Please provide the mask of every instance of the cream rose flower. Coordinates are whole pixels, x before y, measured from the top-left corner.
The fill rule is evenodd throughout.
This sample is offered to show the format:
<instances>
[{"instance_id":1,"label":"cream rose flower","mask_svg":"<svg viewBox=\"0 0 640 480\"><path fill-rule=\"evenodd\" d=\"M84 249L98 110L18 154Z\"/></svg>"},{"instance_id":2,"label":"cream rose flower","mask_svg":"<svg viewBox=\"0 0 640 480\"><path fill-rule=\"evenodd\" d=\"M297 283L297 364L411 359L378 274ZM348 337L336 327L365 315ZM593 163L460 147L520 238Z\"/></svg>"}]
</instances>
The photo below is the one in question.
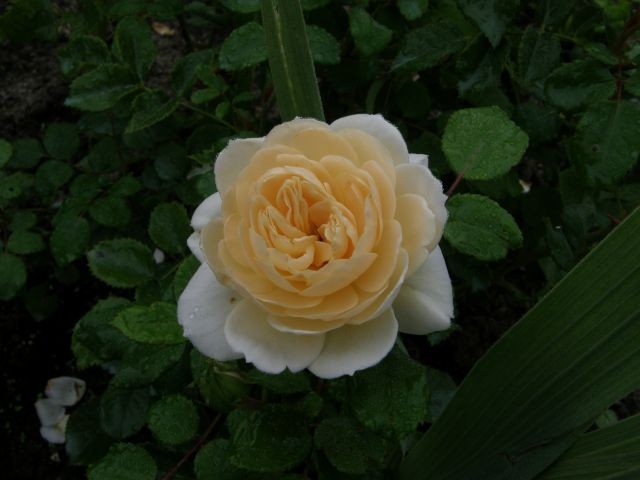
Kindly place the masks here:
<instances>
[{"instance_id":1,"label":"cream rose flower","mask_svg":"<svg viewBox=\"0 0 640 480\"><path fill-rule=\"evenodd\" d=\"M218 191L197 208L191 221L195 232L188 240L189 247L202 263L178 301L178 317L186 336L203 354L222 361L243 358L264 372L299 371L306 368L319 377L333 378L367 368L382 360L394 344L398 330L417 335L448 328L453 311L451 282L438 244L447 216L442 186L427 167L427 156L409 154L400 132L379 115L352 115L328 124L310 119L297 119L275 127L265 138L234 140L219 155L215 164L215 179Z\"/></svg>"}]
</instances>

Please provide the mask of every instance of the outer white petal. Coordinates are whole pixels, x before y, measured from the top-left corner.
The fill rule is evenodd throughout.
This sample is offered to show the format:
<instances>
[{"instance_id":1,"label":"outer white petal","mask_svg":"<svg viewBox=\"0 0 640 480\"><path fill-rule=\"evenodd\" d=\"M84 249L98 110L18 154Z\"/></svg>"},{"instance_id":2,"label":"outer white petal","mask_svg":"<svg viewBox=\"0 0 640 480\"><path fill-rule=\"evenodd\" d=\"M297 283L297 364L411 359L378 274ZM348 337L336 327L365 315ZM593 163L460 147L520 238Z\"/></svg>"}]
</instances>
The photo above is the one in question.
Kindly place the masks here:
<instances>
[{"instance_id":1,"label":"outer white petal","mask_svg":"<svg viewBox=\"0 0 640 480\"><path fill-rule=\"evenodd\" d=\"M42 426L40 429L40 433L43 438L50 443L55 444L61 444L65 443L65 437L66 425L69 419L69 415L65 415L56 425L52 426Z\"/></svg>"},{"instance_id":2,"label":"outer white petal","mask_svg":"<svg viewBox=\"0 0 640 480\"><path fill-rule=\"evenodd\" d=\"M357 371L373 366L383 359L392 348L396 339L398 329L398 325L392 309L388 309L379 316L360 325L346 325L327 334L324 348L319 356L308 369L318 377L330 379L346 375L352 375Z\"/></svg>"},{"instance_id":3,"label":"outer white petal","mask_svg":"<svg viewBox=\"0 0 640 480\"><path fill-rule=\"evenodd\" d=\"M398 319L400 332L422 335L441 330L445 330L450 326L454 311L452 286L443 255L438 246L423 264L412 276L407 279L394 303L393 307Z\"/></svg>"},{"instance_id":4,"label":"outer white petal","mask_svg":"<svg viewBox=\"0 0 640 480\"><path fill-rule=\"evenodd\" d=\"M215 183L219 192L225 192L235 181L238 175L249 163L253 156L263 144L263 138L252 138L248 139L242 139L232 140L225 149L220 152L215 162L214 167Z\"/></svg>"},{"instance_id":5,"label":"outer white petal","mask_svg":"<svg viewBox=\"0 0 640 480\"><path fill-rule=\"evenodd\" d=\"M203 263L199 268L189 282L179 299L177 310L178 321L183 326L184 334L201 353L216 360L225 361L236 359L242 356L232 350L226 340L224 333L224 326L230 313L241 299L236 292L223 286L217 281L208 265Z\"/></svg>"},{"instance_id":6,"label":"outer white petal","mask_svg":"<svg viewBox=\"0 0 640 480\"><path fill-rule=\"evenodd\" d=\"M287 368L293 372L297 372L306 368L315 360L322 350L325 338L325 334L311 335L300 335L275 330L266 320L267 313L254 304L249 300L242 300L230 314L225 327L225 334L229 343L233 349L244 354L246 361L252 363L261 371L274 374L280 373Z\"/></svg>"},{"instance_id":7,"label":"outer white petal","mask_svg":"<svg viewBox=\"0 0 640 480\"><path fill-rule=\"evenodd\" d=\"M60 405L67 406L74 406L82 397L86 390L86 383L81 379L64 376L50 379L47 383L45 390L45 393L48 398Z\"/></svg>"},{"instance_id":8,"label":"outer white petal","mask_svg":"<svg viewBox=\"0 0 640 480\"><path fill-rule=\"evenodd\" d=\"M428 168L428 156L424 154L416 154L410 153L409 156L409 163L412 164L418 164Z\"/></svg>"},{"instance_id":9,"label":"outer white petal","mask_svg":"<svg viewBox=\"0 0 640 480\"><path fill-rule=\"evenodd\" d=\"M357 114L338 119L331 124L331 129L335 131L348 128L360 129L379 140L389 151L396 165L409 162L409 154L406 143L398 129L393 125L387 121L380 115Z\"/></svg>"},{"instance_id":10,"label":"outer white petal","mask_svg":"<svg viewBox=\"0 0 640 480\"><path fill-rule=\"evenodd\" d=\"M222 202L220 194L216 192L205 199L196 209L193 214L191 221L191 226L197 231L203 229L213 218L221 215L221 206Z\"/></svg>"},{"instance_id":11,"label":"outer white petal","mask_svg":"<svg viewBox=\"0 0 640 480\"><path fill-rule=\"evenodd\" d=\"M201 247L200 242L200 232L194 232L188 237L187 241L187 245L190 250L195 257L202 263L206 263L206 259Z\"/></svg>"},{"instance_id":12,"label":"outer white petal","mask_svg":"<svg viewBox=\"0 0 640 480\"><path fill-rule=\"evenodd\" d=\"M35 406L41 425L46 426L53 426L63 418L65 413L65 410L63 406L51 399L48 398L44 399L40 399L35 402Z\"/></svg>"},{"instance_id":13,"label":"outer white petal","mask_svg":"<svg viewBox=\"0 0 640 480\"><path fill-rule=\"evenodd\" d=\"M416 194L421 196L426 199L430 209L435 215L438 222L438 234L435 240L438 243L448 215L445 205L447 197L443 192L442 182L436 179L428 168L419 164L405 164L396 166L396 193L398 196L404 194Z\"/></svg>"}]
</instances>

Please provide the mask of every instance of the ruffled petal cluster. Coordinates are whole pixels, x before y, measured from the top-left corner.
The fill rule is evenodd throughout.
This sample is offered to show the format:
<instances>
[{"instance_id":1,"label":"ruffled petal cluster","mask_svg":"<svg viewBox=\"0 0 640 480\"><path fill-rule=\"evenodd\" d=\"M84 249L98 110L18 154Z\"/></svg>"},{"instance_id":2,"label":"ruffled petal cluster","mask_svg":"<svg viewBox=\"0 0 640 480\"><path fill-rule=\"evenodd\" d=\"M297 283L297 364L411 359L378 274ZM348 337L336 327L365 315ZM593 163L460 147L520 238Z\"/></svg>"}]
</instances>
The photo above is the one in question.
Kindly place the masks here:
<instances>
[{"instance_id":1,"label":"ruffled petal cluster","mask_svg":"<svg viewBox=\"0 0 640 480\"><path fill-rule=\"evenodd\" d=\"M195 210L192 220L194 231L187 244L202 263L179 300L178 317L186 335L202 353L222 361L243 358L265 372L297 371L307 368L321 378L335 378L376 364L392 349L398 330L419 335L447 328L453 315L451 283L438 245L447 215L442 187L428 169L426 156L410 154L399 131L378 115L352 115L338 120L330 125L311 119L297 119L275 127L265 138L234 140L219 155L214 166L217 191Z\"/></svg>"}]
</instances>

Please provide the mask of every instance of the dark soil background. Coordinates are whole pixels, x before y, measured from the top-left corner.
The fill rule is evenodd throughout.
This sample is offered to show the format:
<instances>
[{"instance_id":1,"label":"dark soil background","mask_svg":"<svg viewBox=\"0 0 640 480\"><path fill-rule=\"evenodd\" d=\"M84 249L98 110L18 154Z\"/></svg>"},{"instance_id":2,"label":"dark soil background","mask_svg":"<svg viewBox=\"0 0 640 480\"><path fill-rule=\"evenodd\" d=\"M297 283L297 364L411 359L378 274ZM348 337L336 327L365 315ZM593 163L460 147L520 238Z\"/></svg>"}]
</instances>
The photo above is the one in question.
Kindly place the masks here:
<instances>
[{"instance_id":1,"label":"dark soil background","mask_svg":"<svg viewBox=\"0 0 640 480\"><path fill-rule=\"evenodd\" d=\"M26 311L21 300L0 304L1 389L0 394L1 443L0 468L4 478L15 480L29 479L70 480L84 478L84 470L67 466L63 446L51 446L40 437L38 420L32 403L43 393L48 378L64 375L78 375L86 380L90 389L103 382L101 373L90 370L79 374L75 370L70 346L71 332L75 323L105 292L104 287L90 276L84 265L80 265L83 280L74 287L52 292L58 298L60 306L53 316L38 322ZM50 44L28 44L21 46L0 45L0 136L12 140L23 137L40 135L45 124L54 121L75 121L75 113L63 106L68 84L59 72L54 47ZM406 337L406 345L413 357L451 374L459 383L483 353L531 307L512 298L497 286L481 293L485 298L466 306L458 305L457 320L461 329L434 347L429 346L425 337ZM169 37L155 37L160 51L152 77L156 86L164 86L175 60L184 53L184 42L180 34ZM640 410L640 391L613 406L621 418ZM542 285L531 285L527 279L518 279L529 289L536 291ZM38 276L35 271L30 273L31 278Z\"/></svg>"}]
</instances>

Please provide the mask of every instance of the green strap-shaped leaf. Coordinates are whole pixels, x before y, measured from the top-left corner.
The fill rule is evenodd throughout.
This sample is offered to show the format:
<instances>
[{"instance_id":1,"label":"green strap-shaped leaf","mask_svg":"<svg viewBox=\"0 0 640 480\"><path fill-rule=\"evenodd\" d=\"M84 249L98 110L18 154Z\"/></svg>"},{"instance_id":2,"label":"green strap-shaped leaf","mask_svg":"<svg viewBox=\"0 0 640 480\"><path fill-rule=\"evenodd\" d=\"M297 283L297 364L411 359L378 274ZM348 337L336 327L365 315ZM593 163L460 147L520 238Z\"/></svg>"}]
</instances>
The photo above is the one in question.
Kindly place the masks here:
<instances>
[{"instance_id":1,"label":"green strap-shaped leaf","mask_svg":"<svg viewBox=\"0 0 640 480\"><path fill-rule=\"evenodd\" d=\"M262 4L262 16L266 37L268 57L272 78L282 120L287 121L299 116L304 117L312 117L324 121L324 115L318 87L311 53L309 47L302 10L298 0L264 0Z\"/></svg>"},{"instance_id":2,"label":"green strap-shaped leaf","mask_svg":"<svg viewBox=\"0 0 640 480\"><path fill-rule=\"evenodd\" d=\"M637 209L577 266L479 361L464 381L442 415L410 452L401 467L401 479L530 479L550 465L592 422L606 407L640 386L640 341L640 224L640 210Z\"/></svg>"},{"instance_id":3,"label":"green strap-shaped leaf","mask_svg":"<svg viewBox=\"0 0 640 480\"><path fill-rule=\"evenodd\" d=\"M582 435L571 448L564 453L553 465L536 479L540 480L567 480L623 480L640 478L640 415L636 415L612 426Z\"/></svg>"}]
</instances>

